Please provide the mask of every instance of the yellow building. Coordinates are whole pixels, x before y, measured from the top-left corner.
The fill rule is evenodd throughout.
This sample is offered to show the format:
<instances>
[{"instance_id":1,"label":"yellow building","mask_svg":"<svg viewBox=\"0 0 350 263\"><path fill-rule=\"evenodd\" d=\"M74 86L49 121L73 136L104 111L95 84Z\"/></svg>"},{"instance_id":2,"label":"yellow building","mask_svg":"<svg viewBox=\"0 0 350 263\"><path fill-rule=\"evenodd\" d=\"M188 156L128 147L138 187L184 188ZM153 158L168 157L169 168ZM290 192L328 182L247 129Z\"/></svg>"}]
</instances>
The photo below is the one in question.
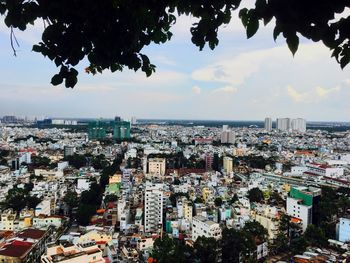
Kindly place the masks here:
<instances>
[{"instance_id":1,"label":"yellow building","mask_svg":"<svg viewBox=\"0 0 350 263\"><path fill-rule=\"evenodd\" d=\"M0 231L1 230L8 230L13 231L15 228L16 212L13 211L13 209L6 209L1 215Z\"/></svg>"},{"instance_id":2,"label":"yellow building","mask_svg":"<svg viewBox=\"0 0 350 263\"><path fill-rule=\"evenodd\" d=\"M275 239L278 232L279 225L279 221L277 212L275 208L267 207L262 211L258 211L260 212L254 211L252 213L252 217L258 222L267 230L269 239Z\"/></svg>"},{"instance_id":3,"label":"yellow building","mask_svg":"<svg viewBox=\"0 0 350 263\"><path fill-rule=\"evenodd\" d=\"M22 229L28 228L32 226L34 214L34 209L29 209L25 208L21 210L19 216L19 228Z\"/></svg>"},{"instance_id":4,"label":"yellow building","mask_svg":"<svg viewBox=\"0 0 350 263\"><path fill-rule=\"evenodd\" d=\"M223 164L224 172L228 174L232 172L233 170L233 159L231 157L227 157L227 156L223 158Z\"/></svg>"},{"instance_id":5,"label":"yellow building","mask_svg":"<svg viewBox=\"0 0 350 263\"><path fill-rule=\"evenodd\" d=\"M211 191L208 187L204 187L202 190L202 197L205 203L206 202L208 202L206 201L210 198L211 194Z\"/></svg>"},{"instance_id":6,"label":"yellow building","mask_svg":"<svg viewBox=\"0 0 350 263\"><path fill-rule=\"evenodd\" d=\"M115 174L109 178L109 184L120 183L121 183L121 174L115 173L117 174Z\"/></svg>"},{"instance_id":7,"label":"yellow building","mask_svg":"<svg viewBox=\"0 0 350 263\"><path fill-rule=\"evenodd\" d=\"M193 208L191 203L187 200L183 200L183 204L184 218L190 220L188 221L192 221L192 212L193 212L192 208Z\"/></svg>"},{"instance_id":8,"label":"yellow building","mask_svg":"<svg viewBox=\"0 0 350 263\"><path fill-rule=\"evenodd\" d=\"M166 159L164 158L150 158L148 161L148 173L152 175L160 176L164 176L166 171Z\"/></svg>"}]
</instances>

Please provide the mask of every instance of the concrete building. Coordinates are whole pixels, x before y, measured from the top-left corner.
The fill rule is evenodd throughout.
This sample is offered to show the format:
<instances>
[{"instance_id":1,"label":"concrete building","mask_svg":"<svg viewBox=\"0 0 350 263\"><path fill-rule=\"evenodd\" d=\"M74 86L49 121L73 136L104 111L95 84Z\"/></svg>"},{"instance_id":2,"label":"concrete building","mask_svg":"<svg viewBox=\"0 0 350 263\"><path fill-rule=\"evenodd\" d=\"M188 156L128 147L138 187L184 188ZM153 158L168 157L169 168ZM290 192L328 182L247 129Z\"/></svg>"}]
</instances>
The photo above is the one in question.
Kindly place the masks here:
<instances>
[{"instance_id":1,"label":"concrete building","mask_svg":"<svg viewBox=\"0 0 350 263\"><path fill-rule=\"evenodd\" d=\"M214 157L212 153L206 153L205 156L205 161L206 167L205 165L206 171L208 171L212 170L213 165Z\"/></svg>"},{"instance_id":2,"label":"concrete building","mask_svg":"<svg viewBox=\"0 0 350 263\"><path fill-rule=\"evenodd\" d=\"M61 245L50 247L47 250L46 254L42 256L39 262L46 263L58 263L60 262L80 263L84 262L89 263L99 263L106 262L102 255L102 252L96 244L95 242L90 242L76 245L69 245L65 246Z\"/></svg>"},{"instance_id":3,"label":"concrete building","mask_svg":"<svg viewBox=\"0 0 350 263\"><path fill-rule=\"evenodd\" d=\"M302 132L306 132L306 120L301 118L296 118L298 119L293 119L291 125L293 126L291 127L293 131Z\"/></svg>"},{"instance_id":4,"label":"concrete building","mask_svg":"<svg viewBox=\"0 0 350 263\"><path fill-rule=\"evenodd\" d=\"M130 129L131 131L131 126L130 122L124 121L115 121L113 125L113 138L117 140L131 139L129 138L131 138Z\"/></svg>"},{"instance_id":5,"label":"concrete building","mask_svg":"<svg viewBox=\"0 0 350 263\"><path fill-rule=\"evenodd\" d=\"M164 158L150 158L148 161L148 173L152 175L160 176L164 176L166 171L166 159Z\"/></svg>"},{"instance_id":6,"label":"concrete building","mask_svg":"<svg viewBox=\"0 0 350 263\"><path fill-rule=\"evenodd\" d=\"M156 184L146 183L145 196L144 214L144 218L145 232L156 232L162 230L163 220L163 184Z\"/></svg>"},{"instance_id":7,"label":"concrete building","mask_svg":"<svg viewBox=\"0 0 350 263\"><path fill-rule=\"evenodd\" d=\"M15 212L11 209L7 209L1 213L1 217L0 230L8 230L12 231L15 230L15 224L16 216L16 212Z\"/></svg>"},{"instance_id":8,"label":"concrete building","mask_svg":"<svg viewBox=\"0 0 350 263\"><path fill-rule=\"evenodd\" d=\"M35 215L36 217L40 215L44 215L49 216L51 215L51 200L49 199L43 199L35 208Z\"/></svg>"},{"instance_id":9,"label":"concrete building","mask_svg":"<svg viewBox=\"0 0 350 263\"><path fill-rule=\"evenodd\" d=\"M268 118L265 118L264 125L264 129L267 131L271 131L272 129L272 119L270 117L266 117Z\"/></svg>"},{"instance_id":10,"label":"concrete building","mask_svg":"<svg viewBox=\"0 0 350 263\"><path fill-rule=\"evenodd\" d=\"M312 187L292 187L289 195L287 198L287 214L302 220L302 227L304 232L309 224L316 223L317 218L316 213L316 208L320 200L321 189Z\"/></svg>"},{"instance_id":11,"label":"concrete building","mask_svg":"<svg viewBox=\"0 0 350 263\"><path fill-rule=\"evenodd\" d=\"M193 216L192 227L192 241L196 241L198 237L202 236L207 237L212 237L216 239L220 239L222 235L222 231L219 224L209 220L202 216L195 216L194 218Z\"/></svg>"},{"instance_id":12,"label":"concrete building","mask_svg":"<svg viewBox=\"0 0 350 263\"><path fill-rule=\"evenodd\" d=\"M223 164L224 172L228 174L232 172L233 170L233 159L230 157L225 156L223 159Z\"/></svg>"},{"instance_id":13,"label":"concrete building","mask_svg":"<svg viewBox=\"0 0 350 263\"><path fill-rule=\"evenodd\" d=\"M0 246L0 262L17 263L42 262L40 260L41 255L45 252L47 246L47 242L49 237L51 233L49 231L45 231L34 229L27 229L17 233L14 237L4 241Z\"/></svg>"},{"instance_id":14,"label":"concrete building","mask_svg":"<svg viewBox=\"0 0 350 263\"><path fill-rule=\"evenodd\" d=\"M327 164L309 163L306 164L307 169L307 173L311 173L310 174L323 177L323 176L327 177L336 178L340 177L344 175L344 168L342 167L333 167Z\"/></svg>"},{"instance_id":15,"label":"concrete building","mask_svg":"<svg viewBox=\"0 0 350 263\"><path fill-rule=\"evenodd\" d=\"M64 146L64 157L66 157L74 155L75 151L75 147L71 146Z\"/></svg>"},{"instance_id":16,"label":"concrete building","mask_svg":"<svg viewBox=\"0 0 350 263\"><path fill-rule=\"evenodd\" d=\"M224 130L226 131L222 131L221 136L221 143L226 144L234 144L235 140L235 135L233 131L229 130Z\"/></svg>"},{"instance_id":17,"label":"concrete building","mask_svg":"<svg viewBox=\"0 0 350 263\"><path fill-rule=\"evenodd\" d=\"M339 222L336 227L336 236L338 241L345 242L349 242L350 240L350 218L341 218L340 217Z\"/></svg>"},{"instance_id":18,"label":"concrete building","mask_svg":"<svg viewBox=\"0 0 350 263\"><path fill-rule=\"evenodd\" d=\"M276 123L276 129L280 131L290 131L291 129L291 119L289 118L277 118Z\"/></svg>"}]
</instances>

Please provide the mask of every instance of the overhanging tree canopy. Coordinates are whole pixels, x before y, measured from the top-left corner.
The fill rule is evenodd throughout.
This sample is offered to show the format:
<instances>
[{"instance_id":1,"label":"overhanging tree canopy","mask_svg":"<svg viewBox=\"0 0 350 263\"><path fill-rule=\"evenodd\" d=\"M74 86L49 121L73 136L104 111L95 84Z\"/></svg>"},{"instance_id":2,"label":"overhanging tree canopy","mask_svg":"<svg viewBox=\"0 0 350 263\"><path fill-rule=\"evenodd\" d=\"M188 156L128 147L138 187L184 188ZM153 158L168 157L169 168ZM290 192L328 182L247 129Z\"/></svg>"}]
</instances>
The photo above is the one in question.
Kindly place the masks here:
<instances>
[{"instance_id":1,"label":"overhanging tree canopy","mask_svg":"<svg viewBox=\"0 0 350 263\"><path fill-rule=\"evenodd\" d=\"M136 71L140 69L148 76L155 72L155 67L146 55L142 53L142 48L152 43L164 43L172 38L171 28L176 22L176 16L189 15L198 18L198 22L193 24L190 30L192 34L192 42L202 50L207 43L212 50L218 45L219 41L217 34L219 27L230 22L232 11L240 9L239 15L246 30L248 39L258 31L260 22L266 25L274 18L275 22L273 37L283 36L293 54L297 51L299 43L299 35L314 41L322 41L330 50L342 68L350 62L350 16L343 18L335 19L335 14L341 14L350 4L350 0L257 0L254 9L240 8L242 0L93 0L62 0L58 1L40 0L0 0L0 14L5 16L5 23L11 30L11 41L15 41L12 29L17 28L24 31L28 24L32 24L38 19L42 19L46 26L42 34L42 41L33 46L33 51L38 52L52 60L60 69L58 74L54 75L51 81L52 85L59 85L64 81L66 87L74 87L77 82L78 71L74 67L86 57L89 62L86 72L95 74L109 68L113 72L122 70L127 67Z\"/></svg>"}]
</instances>

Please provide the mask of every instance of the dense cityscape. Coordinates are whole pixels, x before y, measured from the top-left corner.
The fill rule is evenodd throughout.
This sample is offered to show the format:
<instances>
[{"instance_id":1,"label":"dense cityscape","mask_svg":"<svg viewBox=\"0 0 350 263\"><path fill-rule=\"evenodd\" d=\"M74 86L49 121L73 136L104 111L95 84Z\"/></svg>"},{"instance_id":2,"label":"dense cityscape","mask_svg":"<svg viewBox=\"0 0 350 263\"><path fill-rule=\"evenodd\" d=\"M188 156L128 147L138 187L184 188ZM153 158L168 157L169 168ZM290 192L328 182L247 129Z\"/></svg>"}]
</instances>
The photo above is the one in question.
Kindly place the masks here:
<instances>
[{"instance_id":1,"label":"dense cityscape","mask_svg":"<svg viewBox=\"0 0 350 263\"><path fill-rule=\"evenodd\" d=\"M263 121L264 127L250 126L233 127L226 124L221 126L187 125L137 121L135 117L125 120L119 117L109 120L100 119L83 122L77 120L24 118L4 116L0 125L0 202L1 206L0 237L0 262L9 262L216 262L347 262L350 258L350 177L350 130L336 131L309 129L305 119L279 118L275 121L268 117Z\"/></svg>"}]
</instances>

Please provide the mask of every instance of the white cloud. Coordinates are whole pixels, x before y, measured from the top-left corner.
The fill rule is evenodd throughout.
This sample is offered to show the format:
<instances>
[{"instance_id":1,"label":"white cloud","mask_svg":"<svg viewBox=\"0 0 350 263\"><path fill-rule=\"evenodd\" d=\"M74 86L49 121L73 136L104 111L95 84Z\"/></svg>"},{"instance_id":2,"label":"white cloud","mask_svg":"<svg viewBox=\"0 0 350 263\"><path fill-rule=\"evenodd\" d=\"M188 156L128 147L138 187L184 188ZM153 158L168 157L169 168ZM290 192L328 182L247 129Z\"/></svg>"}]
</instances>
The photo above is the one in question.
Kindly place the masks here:
<instances>
[{"instance_id":1,"label":"white cloud","mask_svg":"<svg viewBox=\"0 0 350 263\"><path fill-rule=\"evenodd\" d=\"M306 93L299 92L294 88L292 86L288 86L287 88L287 92L289 96L294 100L292 101L299 102L307 102L309 98L309 94L305 92Z\"/></svg>"},{"instance_id":2,"label":"white cloud","mask_svg":"<svg viewBox=\"0 0 350 263\"><path fill-rule=\"evenodd\" d=\"M212 93L234 93L238 91L238 89L234 87L230 86L224 86L224 87L216 89L213 90Z\"/></svg>"},{"instance_id":3,"label":"white cloud","mask_svg":"<svg viewBox=\"0 0 350 263\"><path fill-rule=\"evenodd\" d=\"M325 88L318 86L310 90L305 92L301 92L297 90L293 87L289 85L287 88L287 93L289 97L291 97L294 102L301 103L307 103L318 102L318 101L327 99L329 94L338 92L342 89L338 86L334 88Z\"/></svg>"},{"instance_id":4,"label":"white cloud","mask_svg":"<svg viewBox=\"0 0 350 263\"><path fill-rule=\"evenodd\" d=\"M196 86L192 87L192 92L195 94L200 94L201 92L201 88L199 86Z\"/></svg>"},{"instance_id":5,"label":"white cloud","mask_svg":"<svg viewBox=\"0 0 350 263\"><path fill-rule=\"evenodd\" d=\"M226 83L226 84L236 86L242 85L248 79L267 65L276 67L276 69L280 69L286 61L291 61L293 59L294 63L306 64L311 62L314 63L315 61L322 60L324 55L329 56L329 51L320 44L304 44L300 45L299 50L294 59L292 58L292 54L285 45L272 48L258 50L242 53L239 55L227 55L231 52L227 52L224 57L220 58L214 63L196 70L192 74L192 79L199 81L206 81Z\"/></svg>"}]
</instances>

